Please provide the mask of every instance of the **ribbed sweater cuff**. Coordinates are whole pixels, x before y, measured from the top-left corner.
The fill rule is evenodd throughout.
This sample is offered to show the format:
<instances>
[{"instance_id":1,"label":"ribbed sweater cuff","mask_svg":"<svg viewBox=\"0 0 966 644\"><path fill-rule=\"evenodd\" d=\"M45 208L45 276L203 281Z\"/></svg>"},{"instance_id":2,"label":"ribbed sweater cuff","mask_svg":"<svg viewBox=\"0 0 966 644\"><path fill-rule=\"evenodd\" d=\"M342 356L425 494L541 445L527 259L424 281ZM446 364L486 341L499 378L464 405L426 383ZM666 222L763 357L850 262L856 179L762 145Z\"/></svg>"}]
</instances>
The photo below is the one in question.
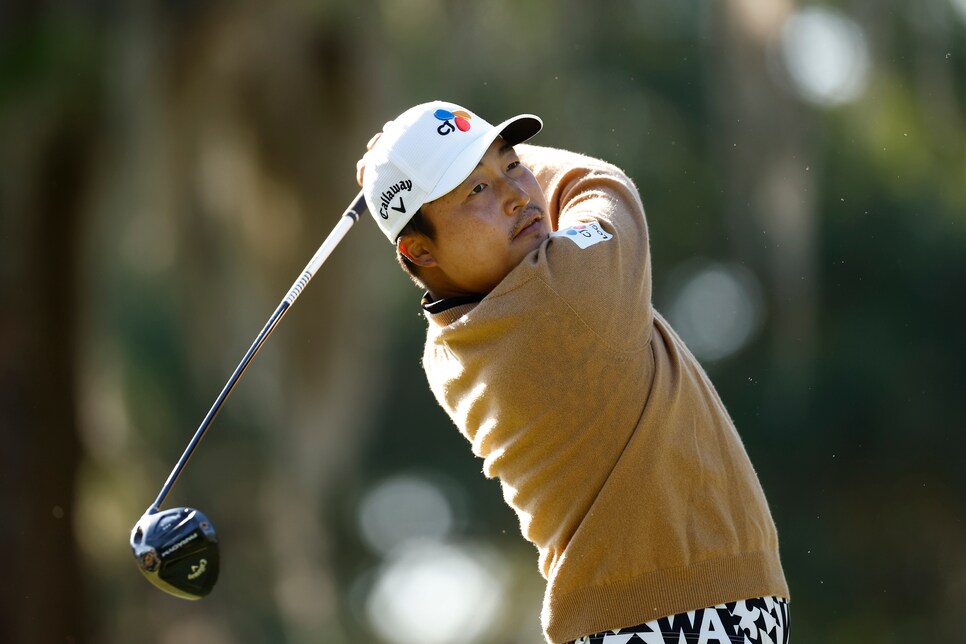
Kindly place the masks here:
<instances>
[{"instance_id":1,"label":"ribbed sweater cuff","mask_svg":"<svg viewBox=\"0 0 966 644\"><path fill-rule=\"evenodd\" d=\"M582 588L565 596L551 597L551 613L546 633L550 642L562 643L605 630L635 626L658 618L738 600L768 596L790 598L777 553L764 552L711 560L680 568L664 569L612 584Z\"/></svg>"}]
</instances>

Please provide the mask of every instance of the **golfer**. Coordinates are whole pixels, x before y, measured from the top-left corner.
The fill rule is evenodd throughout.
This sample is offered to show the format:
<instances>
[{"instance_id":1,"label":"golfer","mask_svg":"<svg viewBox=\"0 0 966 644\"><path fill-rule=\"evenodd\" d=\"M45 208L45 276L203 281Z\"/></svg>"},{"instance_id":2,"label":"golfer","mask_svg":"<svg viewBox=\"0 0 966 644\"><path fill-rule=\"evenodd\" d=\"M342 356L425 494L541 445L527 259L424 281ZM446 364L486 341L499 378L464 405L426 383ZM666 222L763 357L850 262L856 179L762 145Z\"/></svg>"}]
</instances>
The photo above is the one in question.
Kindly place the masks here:
<instances>
[{"instance_id":1,"label":"golfer","mask_svg":"<svg viewBox=\"0 0 966 644\"><path fill-rule=\"evenodd\" d=\"M432 392L483 462L485 476L499 478L506 502L517 512L523 536L538 549L540 570L547 582L541 619L548 642L676 644L680 642L782 644L789 640L788 589L781 566L776 530L763 491L732 421L704 370L653 304L648 232L640 195L631 180L613 165L571 152L523 144L542 128L539 117L519 115L494 126L464 107L440 101L414 106L385 126L357 167L372 217L395 247L400 264L424 291L422 305L428 325L423 365Z\"/></svg>"}]
</instances>

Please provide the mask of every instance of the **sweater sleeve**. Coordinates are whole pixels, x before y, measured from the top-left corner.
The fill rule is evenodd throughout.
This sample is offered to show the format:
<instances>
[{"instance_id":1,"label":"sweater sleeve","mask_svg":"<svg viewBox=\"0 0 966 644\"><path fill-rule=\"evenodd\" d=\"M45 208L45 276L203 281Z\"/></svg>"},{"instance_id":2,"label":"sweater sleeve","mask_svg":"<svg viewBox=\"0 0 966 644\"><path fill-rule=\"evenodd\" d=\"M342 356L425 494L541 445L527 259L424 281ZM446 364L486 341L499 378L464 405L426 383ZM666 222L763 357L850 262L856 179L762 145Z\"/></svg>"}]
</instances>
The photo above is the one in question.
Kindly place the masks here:
<instances>
[{"instance_id":1,"label":"sweater sleeve","mask_svg":"<svg viewBox=\"0 0 966 644\"><path fill-rule=\"evenodd\" d=\"M626 174L614 165L572 152L529 145L521 145L516 148L522 162L534 172L547 197L549 214L555 231L542 253L531 259L537 263L546 262L545 269L537 273L557 295L566 301L594 335L616 352L641 351L649 341L652 320L649 238L643 206L637 188ZM589 245L574 242L580 227L595 223L611 237L594 236Z\"/></svg>"}]
</instances>

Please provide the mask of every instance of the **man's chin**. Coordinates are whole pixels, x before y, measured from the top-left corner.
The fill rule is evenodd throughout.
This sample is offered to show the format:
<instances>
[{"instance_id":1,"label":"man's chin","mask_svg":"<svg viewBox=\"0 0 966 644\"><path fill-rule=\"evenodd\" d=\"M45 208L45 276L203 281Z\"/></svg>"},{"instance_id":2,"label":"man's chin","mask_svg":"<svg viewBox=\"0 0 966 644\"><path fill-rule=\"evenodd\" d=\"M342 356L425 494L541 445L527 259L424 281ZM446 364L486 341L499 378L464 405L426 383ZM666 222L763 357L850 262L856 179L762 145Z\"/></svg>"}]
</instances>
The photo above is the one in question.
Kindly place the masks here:
<instances>
[{"instance_id":1,"label":"man's chin","mask_svg":"<svg viewBox=\"0 0 966 644\"><path fill-rule=\"evenodd\" d=\"M549 231L543 230L525 235L520 235L514 239L514 244L520 253L520 261L532 252L540 247L549 236Z\"/></svg>"}]
</instances>

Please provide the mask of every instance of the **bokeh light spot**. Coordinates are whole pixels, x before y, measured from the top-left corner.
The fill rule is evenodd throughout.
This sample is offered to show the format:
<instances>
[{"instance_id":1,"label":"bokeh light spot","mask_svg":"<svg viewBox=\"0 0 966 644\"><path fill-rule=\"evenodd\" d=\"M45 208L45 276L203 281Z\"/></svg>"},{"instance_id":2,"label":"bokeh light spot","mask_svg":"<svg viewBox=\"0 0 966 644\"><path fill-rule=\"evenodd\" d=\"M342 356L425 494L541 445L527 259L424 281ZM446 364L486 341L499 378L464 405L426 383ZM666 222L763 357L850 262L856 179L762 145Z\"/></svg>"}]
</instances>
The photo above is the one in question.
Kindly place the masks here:
<instances>
[{"instance_id":1,"label":"bokeh light spot","mask_svg":"<svg viewBox=\"0 0 966 644\"><path fill-rule=\"evenodd\" d=\"M782 58L794 88L804 100L819 106L835 106L853 101L859 97L866 88L870 67L870 58L864 31L855 21L840 11L825 7L808 7L792 14L785 23L782 31L781 44Z\"/></svg>"},{"instance_id":2,"label":"bokeh light spot","mask_svg":"<svg viewBox=\"0 0 966 644\"><path fill-rule=\"evenodd\" d=\"M389 560L378 576L366 604L367 617L375 631L386 641L395 644L441 644L481 641L502 608L501 598L504 593L500 562L478 548L463 547L431 541L411 542Z\"/></svg>"},{"instance_id":3,"label":"bokeh light spot","mask_svg":"<svg viewBox=\"0 0 966 644\"><path fill-rule=\"evenodd\" d=\"M385 556L401 545L409 541L421 539L444 540L451 532L453 525L453 512L448 499L440 488L425 478L413 475L398 475L378 482L365 495L359 505L358 520L361 533L366 542L377 552Z\"/></svg>"},{"instance_id":4,"label":"bokeh light spot","mask_svg":"<svg viewBox=\"0 0 966 644\"><path fill-rule=\"evenodd\" d=\"M952 7L964 24L966 24L966 0L950 0Z\"/></svg>"},{"instance_id":5,"label":"bokeh light spot","mask_svg":"<svg viewBox=\"0 0 966 644\"><path fill-rule=\"evenodd\" d=\"M670 321L692 351L700 359L717 360L735 353L745 346L759 329L763 318L763 307L760 287L754 275L742 267L710 264L691 273L678 292L670 307L669 314Z\"/></svg>"}]
</instances>

